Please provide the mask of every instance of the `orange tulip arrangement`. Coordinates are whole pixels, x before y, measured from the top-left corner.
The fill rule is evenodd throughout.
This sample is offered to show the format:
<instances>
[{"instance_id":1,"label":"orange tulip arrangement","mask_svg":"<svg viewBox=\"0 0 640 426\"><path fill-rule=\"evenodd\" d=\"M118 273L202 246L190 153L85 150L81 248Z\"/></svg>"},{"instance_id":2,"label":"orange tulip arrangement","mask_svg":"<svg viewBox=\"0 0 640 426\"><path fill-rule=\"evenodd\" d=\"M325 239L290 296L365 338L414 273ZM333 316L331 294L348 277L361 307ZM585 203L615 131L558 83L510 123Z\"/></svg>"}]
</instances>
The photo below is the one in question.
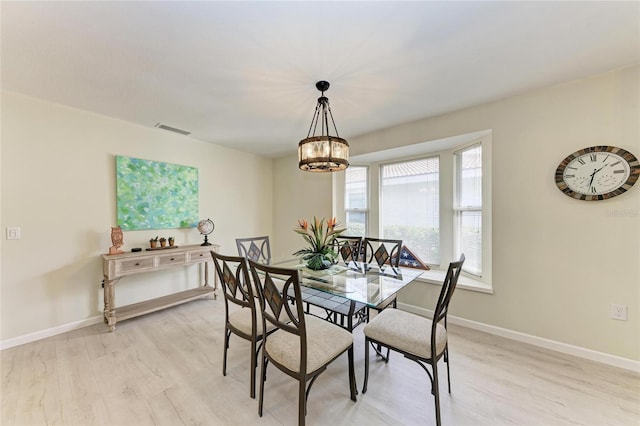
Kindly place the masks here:
<instances>
[{"instance_id":1,"label":"orange tulip arrangement","mask_svg":"<svg viewBox=\"0 0 640 426\"><path fill-rule=\"evenodd\" d=\"M315 270L326 269L332 264L337 256L337 252L333 248L334 240L346 229L339 226L336 218L332 218L326 221L326 227L324 218L319 221L315 216L311 225L305 220L298 220L298 228L293 230L302 236L309 245L309 247L299 250L292 255L301 256L306 262L308 268Z\"/></svg>"}]
</instances>

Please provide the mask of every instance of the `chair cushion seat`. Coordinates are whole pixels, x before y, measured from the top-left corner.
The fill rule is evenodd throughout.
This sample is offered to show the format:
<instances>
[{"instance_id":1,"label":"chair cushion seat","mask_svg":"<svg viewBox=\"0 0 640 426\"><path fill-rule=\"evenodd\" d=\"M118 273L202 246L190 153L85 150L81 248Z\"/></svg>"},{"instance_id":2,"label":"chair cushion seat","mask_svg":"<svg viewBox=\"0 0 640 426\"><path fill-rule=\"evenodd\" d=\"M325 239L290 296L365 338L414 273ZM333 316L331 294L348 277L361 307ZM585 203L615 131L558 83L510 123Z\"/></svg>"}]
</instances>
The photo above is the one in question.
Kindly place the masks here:
<instances>
[{"instance_id":1,"label":"chair cushion seat","mask_svg":"<svg viewBox=\"0 0 640 426\"><path fill-rule=\"evenodd\" d=\"M251 308L242 308L242 309L229 313L229 323L238 330L248 335L252 335ZM262 336L262 313L260 309L256 309L256 336ZM270 331L276 327L268 323L267 326L267 330Z\"/></svg>"},{"instance_id":2,"label":"chair cushion seat","mask_svg":"<svg viewBox=\"0 0 640 426\"><path fill-rule=\"evenodd\" d=\"M314 372L345 351L353 344L353 335L346 330L336 325L311 315L305 315L305 319L307 335L307 373ZM295 372L300 372L300 337L280 329L268 336L264 349L274 361Z\"/></svg>"},{"instance_id":3,"label":"chair cushion seat","mask_svg":"<svg viewBox=\"0 0 640 426\"><path fill-rule=\"evenodd\" d=\"M401 351L427 359L431 359L431 332L432 320L407 312L392 308L389 308L382 311L365 326L363 331L366 336L379 342L384 345L388 345ZM447 333L445 328L442 324L437 324L436 329L436 355L440 354L444 351L447 341Z\"/></svg>"}]
</instances>

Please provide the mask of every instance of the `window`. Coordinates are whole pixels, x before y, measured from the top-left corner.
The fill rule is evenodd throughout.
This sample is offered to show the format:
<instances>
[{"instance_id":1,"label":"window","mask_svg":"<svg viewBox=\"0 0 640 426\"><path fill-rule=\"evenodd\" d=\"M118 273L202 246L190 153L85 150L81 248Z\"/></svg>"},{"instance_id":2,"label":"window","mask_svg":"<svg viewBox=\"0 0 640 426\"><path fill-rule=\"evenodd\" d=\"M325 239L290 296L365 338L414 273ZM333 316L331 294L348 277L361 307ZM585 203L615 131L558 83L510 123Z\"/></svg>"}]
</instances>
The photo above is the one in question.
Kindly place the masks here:
<instances>
[{"instance_id":1,"label":"window","mask_svg":"<svg viewBox=\"0 0 640 426\"><path fill-rule=\"evenodd\" d=\"M395 163L381 166L381 212L380 217L382 238L399 239L425 262L431 264L440 264L440 229L439 158L434 156L429 158Z\"/></svg>"},{"instance_id":2,"label":"window","mask_svg":"<svg viewBox=\"0 0 640 426\"><path fill-rule=\"evenodd\" d=\"M334 199L338 217L344 210L349 233L371 237L402 239L406 246L434 270L431 276L436 276L464 252L466 259L463 269L465 286L484 290L492 288L492 226L491 173L492 131L488 129L475 132L351 156L351 162L360 166L350 166L346 173L335 174Z\"/></svg>"},{"instance_id":3,"label":"window","mask_svg":"<svg viewBox=\"0 0 640 426\"><path fill-rule=\"evenodd\" d=\"M466 259L463 269L467 272L480 276L482 275L482 145L475 145L455 152L455 175L454 220L454 249L457 255L464 252Z\"/></svg>"},{"instance_id":4,"label":"window","mask_svg":"<svg viewBox=\"0 0 640 426\"><path fill-rule=\"evenodd\" d=\"M363 237L367 235L368 212L368 194L367 174L368 168L363 166L351 166L345 170L345 196L346 230L344 235L355 236L361 236Z\"/></svg>"}]
</instances>

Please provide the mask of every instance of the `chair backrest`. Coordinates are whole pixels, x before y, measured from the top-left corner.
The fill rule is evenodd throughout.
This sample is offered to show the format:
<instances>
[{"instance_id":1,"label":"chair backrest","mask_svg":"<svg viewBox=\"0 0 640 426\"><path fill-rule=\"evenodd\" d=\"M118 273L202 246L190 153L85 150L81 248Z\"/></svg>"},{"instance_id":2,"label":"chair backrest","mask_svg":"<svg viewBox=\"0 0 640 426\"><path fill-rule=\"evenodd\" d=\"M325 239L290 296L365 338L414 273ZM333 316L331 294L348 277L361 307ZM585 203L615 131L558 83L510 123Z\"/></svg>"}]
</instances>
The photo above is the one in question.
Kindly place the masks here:
<instances>
[{"instance_id":1,"label":"chair backrest","mask_svg":"<svg viewBox=\"0 0 640 426\"><path fill-rule=\"evenodd\" d=\"M335 238L334 243L334 248L338 254L339 259L343 262L348 265L352 262L356 262L360 260L360 256L362 244L362 237L356 236L340 236Z\"/></svg>"},{"instance_id":2,"label":"chair backrest","mask_svg":"<svg viewBox=\"0 0 640 426\"><path fill-rule=\"evenodd\" d=\"M303 303L298 271L294 269L275 267L249 260L250 270L257 290L263 321L263 329L268 329L268 323L283 331L299 336L300 342L300 372L306 371L307 355L307 345L306 328ZM281 293L274 281L278 280L285 282ZM289 297L282 296L292 294L295 298L295 304L288 303ZM265 344L269 336L265 335Z\"/></svg>"},{"instance_id":3,"label":"chair backrest","mask_svg":"<svg viewBox=\"0 0 640 426\"><path fill-rule=\"evenodd\" d=\"M374 264L381 268L385 268L386 263L395 268L399 267L402 244L402 240L389 239L369 238L368 237L364 239L363 260L366 264Z\"/></svg>"},{"instance_id":4,"label":"chair backrest","mask_svg":"<svg viewBox=\"0 0 640 426\"><path fill-rule=\"evenodd\" d=\"M457 285L458 280L465 258L464 254L462 254L459 260L450 263L434 311L432 326L432 347L435 348L435 332L437 324L443 321L446 329L446 322L448 311L450 301Z\"/></svg>"},{"instance_id":5,"label":"chair backrest","mask_svg":"<svg viewBox=\"0 0 640 426\"><path fill-rule=\"evenodd\" d=\"M271 261L271 254L269 238L268 236L259 236L261 237L238 238L236 240L238 255L259 263L269 264Z\"/></svg>"},{"instance_id":6,"label":"chair backrest","mask_svg":"<svg viewBox=\"0 0 640 426\"><path fill-rule=\"evenodd\" d=\"M254 292L251 283L247 261L244 257L227 256L211 251L217 275L222 286L228 319L229 307L229 303L244 307L252 308L253 314L254 331L255 329L255 308L256 310Z\"/></svg>"}]
</instances>

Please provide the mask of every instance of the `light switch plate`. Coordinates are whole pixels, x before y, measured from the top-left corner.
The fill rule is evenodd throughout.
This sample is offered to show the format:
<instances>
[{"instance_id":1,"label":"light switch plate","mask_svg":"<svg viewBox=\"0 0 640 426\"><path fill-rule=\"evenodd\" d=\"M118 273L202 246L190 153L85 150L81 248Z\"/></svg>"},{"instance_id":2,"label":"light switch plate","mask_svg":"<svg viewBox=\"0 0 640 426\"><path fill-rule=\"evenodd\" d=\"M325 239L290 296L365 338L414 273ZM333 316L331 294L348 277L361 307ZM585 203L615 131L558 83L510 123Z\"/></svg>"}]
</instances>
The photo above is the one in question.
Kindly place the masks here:
<instances>
[{"instance_id":1,"label":"light switch plate","mask_svg":"<svg viewBox=\"0 0 640 426\"><path fill-rule=\"evenodd\" d=\"M6 239L9 240L19 240L21 236L21 228L19 227L7 227L6 230Z\"/></svg>"}]
</instances>

